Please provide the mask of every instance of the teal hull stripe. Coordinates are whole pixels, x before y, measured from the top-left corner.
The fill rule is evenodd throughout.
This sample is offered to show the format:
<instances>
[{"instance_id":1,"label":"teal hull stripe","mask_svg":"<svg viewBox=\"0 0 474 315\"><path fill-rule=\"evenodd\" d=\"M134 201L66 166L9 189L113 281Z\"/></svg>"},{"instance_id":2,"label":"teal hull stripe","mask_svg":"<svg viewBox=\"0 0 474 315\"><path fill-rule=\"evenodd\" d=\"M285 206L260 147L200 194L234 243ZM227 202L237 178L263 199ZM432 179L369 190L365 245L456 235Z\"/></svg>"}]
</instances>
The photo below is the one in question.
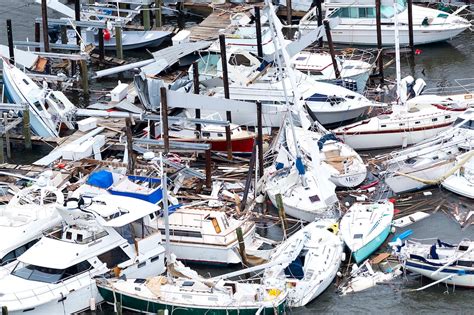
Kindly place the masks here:
<instances>
[{"instance_id":1,"label":"teal hull stripe","mask_svg":"<svg viewBox=\"0 0 474 315\"><path fill-rule=\"evenodd\" d=\"M365 245L365 246L356 251L352 254L355 261L358 263L364 260L374 252L381 246L388 236L388 233L389 235L391 229L391 225L388 225L382 232L381 234L380 234L371 241Z\"/></svg>"}]
</instances>

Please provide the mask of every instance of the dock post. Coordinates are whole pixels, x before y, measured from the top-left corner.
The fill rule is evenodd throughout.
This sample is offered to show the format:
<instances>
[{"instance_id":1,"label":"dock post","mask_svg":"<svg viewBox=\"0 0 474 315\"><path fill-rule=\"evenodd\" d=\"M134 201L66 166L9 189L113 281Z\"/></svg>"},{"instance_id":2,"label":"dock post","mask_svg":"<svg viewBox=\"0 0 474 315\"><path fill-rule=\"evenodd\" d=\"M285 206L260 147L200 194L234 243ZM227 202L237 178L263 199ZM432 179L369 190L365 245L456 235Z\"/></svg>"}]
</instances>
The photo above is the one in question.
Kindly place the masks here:
<instances>
[{"instance_id":1,"label":"dock post","mask_svg":"<svg viewBox=\"0 0 474 315\"><path fill-rule=\"evenodd\" d=\"M286 215L284 209L283 203L282 196L281 194L278 194L274 197L276 197L276 200L278 208L279 215L281 222L284 235L285 240L287 236L287 228Z\"/></svg>"},{"instance_id":2,"label":"dock post","mask_svg":"<svg viewBox=\"0 0 474 315\"><path fill-rule=\"evenodd\" d=\"M408 19L409 39L409 46L410 48L411 54L413 57L415 53L414 48L414 43L413 24L413 7L412 9L413 4L413 0L407 0L407 4L408 8L407 13L408 11Z\"/></svg>"},{"instance_id":3,"label":"dock post","mask_svg":"<svg viewBox=\"0 0 474 315\"><path fill-rule=\"evenodd\" d=\"M14 50L13 39L13 35L12 24L11 19L7 19L7 34L8 42L9 54L10 58L9 59L12 64L16 63L15 62Z\"/></svg>"},{"instance_id":4,"label":"dock post","mask_svg":"<svg viewBox=\"0 0 474 315\"><path fill-rule=\"evenodd\" d=\"M292 23L292 1L290 0L286 0L287 16L287 25L291 25Z\"/></svg>"},{"instance_id":5,"label":"dock post","mask_svg":"<svg viewBox=\"0 0 474 315\"><path fill-rule=\"evenodd\" d=\"M8 122L8 113L4 112L3 115L3 119L5 131L5 135L6 147L7 158L10 159L11 157L11 152L10 139L9 134L7 130Z\"/></svg>"},{"instance_id":6,"label":"dock post","mask_svg":"<svg viewBox=\"0 0 474 315\"><path fill-rule=\"evenodd\" d=\"M83 93L88 94L89 94L88 75L88 69L87 65L86 60L80 60L80 67L81 79L81 83L83 91Z\"/></svg>"},{"instance_id":7,"label":"dock post","mask_svg":"<svg viewBox=\"0 0 474 315\"><path fill-rule=\"evenodd\" d=\"M47 0L43 0L41 1L42 19L42 26L43 38L44 48L44 52L48 52L50 51L49 46L48 26L47 7Z\"/></svg>"},{"instance_id":8,"label":"dock post","mask_svg":"<svg viewBox=\"0 0 474 315\"><path fill-rule=\"evenodd\" d=\"M258 155L258 168L259 178L261 178L264 174L264 170L263 151L263 133L262 120L263 122L262 115L262 106L261 102L257 102L257 133Z\"/></svg>"},{"instance_id":9,"label":"dock post","mask_svg":"<svg viewBox=\"0 0 474 315\"><path fill-rule=\"evenodd\" d=\"M162 25L162 19L161 4L161 0L155 0L155 27L161 27Z\"/></svg>"},{"instance_id":10,"label":"dock post","mask_svg":"<svg viewBox=\"0 0 474 315\"><path fill-rule=\"evenodd\" d=\"M39 22L35 22L34 34L35 38L35 42L40 43L41 41L41 31L40 27L41 27ZM36 47L35 50L36 52L40 52L40 47Z\"/></svg>"},{"instance_id":11,"label":"dock post","mask_svg":"<svg viewBox=\"0 0 474 315\"><path fill-rule=\"evenodd\" d=\"M168 118L168 112L167 95L167 91L166 87L161 87L160 89L161 101L161 121L163 133L162 137L164 142L164 153L167 154L169 153L169 139Z\"/></svg>"},{"instance_id":12,"label":"dock post","mask_svg":"<svg viewBox=\"0 0 474 315\"><path fill-rule=\"evenodd\" d=\"M1 164L5 163L4 154L4 144L3 135L4 134L0 135L0 164Z\"/></svg>"},{"instance_id":13,"label":"dock post","mask_svg":"<svg viewBox=\"0 0 474 315\"><path fill-rule=\"evenodd\" d=\"M257 152L257 146L255 142L254 141L251 157L249 163L249 167L248 171L246 175L246 179L243 194L242 200L240 205L240 209L241 211L245 211L246 206L249 192L252 181L252 177L253 178L255 173L254 170L256 166Z\"/></svg>"},{"instance_id":14,"label":"dock post","mask_svg":"<svg viewBox=\"0 0 474 315\"><path fill-rule=\"evenodd\" d=\"M317 11L317 23L318 27L323 25L323 21L322 10L321 0L315 0ZM323 39L321 36L318 40L318 47L323 47Z\"/></svg>"},{"instance_id":15,"label":"dock post","mask_svg":"<svg viewBox=\"0 0 474 315\"><path fill-rule=\"evenodd\" d=\"M211 149L207 149L206 151L205 149L205 167L206 183L206 187L210 189L212 188L212 173L211 166L212 168L211 162L212 164L211 157Z\"/></svg>"},{"instance_id":16,"label":"dock post","mask_svg":"<svg viewBox=\"0 0 474 315\"><path fill-rule=\"evenodd\" d=\"M381 84L385 83L384 82L384 73L383 66L384 68L383 60L382 41L381 20L381 0L375 0L376 2L376 21L377 43L377 47L379 56L378 57L378 68L380 79Z\"/></svg>"},{"instance_id":17,"label":"dock post","mask_svg":"<svg viewBox=\"0 0 474 315\"><path fill-rule=\"evenodd\" d=\"M335 74L336 79L338 79L341 77L340 74L338 67L337 61L335 55L334 45L333 45L330 27L329 21L328 20L324 20L324 25L326 33L326 36L329 48L333 66Z\"/></svg>"},{"instance_id":18,"label":"dock post","mask_svg":"<svg viewBox=\"0 0 474 315\"><path fill-rule=\"evenodd\" d=\"M220 49L221 59L223 75L224 95L226 99L230 99L229 85L227 64L226 49L225 37L224 33L219 35ZM231 134L230 125L225 127L226 134L227 154L227 158L232 161L232 151ZM226 111L226 117L228 122L231 123L232 121L232 116L230 111Z\"/></svg>"},{"instance_id":19,"label":"dock post","mask_svg":"<svg viewBox=\"0 0 474 315\"><path fill-rule=\"evenodd\" d=\"M130 117L125 118L126 128L126 132L127 146L128 156L127 173L129 174L133 174L135 165L135 160L133 148L132 124L132 121Z\"/></svg>"},{"instance_id":20,"label":"dock post","mask_svg":"<svg viewBox=\"0 0 474 315\"><path fill-rule=\"evenodd\" d=\"M67 27L64 25L62 25L61 28L61 43L63 44L67 44L68 42L67 31Z\"/></svg>"},{"instance_id":21,"label":"dock post","mask_svg":"<svg viewBox=\"0 0 474 315\"><path fill-rule=\"evenodd\" d=\"M28 107L28 104L24 111L23 112L23 132L25 149L29 149L28 150L32 148L31 136L30 121L30 115Z\"/></svg>"},{"instance_id":22,"label":"dock post","mask_svg":"<svg viewBox=\"0 0 474 315\"><path fill-rule=\"evenodd\" d=\"M122 59L123 59L123 55L122 38L122 29L120 25L116 25L118 26L115 26L115 30L116 48L116 54L117 58Z\"/></svg>"},{"instance_id":23,"label":"dock post","mask_svg":"<svg viewBox=\"0 0 474 315\"><path fill-rule=\"evenodd\" d=\"M144 31L147 31L151 29L150 14L150 9L149 5L143 5L142 13L143 25Z\"/></svg>"},{"instance_id":24,"label":"dock post","mask_svg":"<svg viewBox=\"0 0 474 315\"><path fill-rule=\"evenodd\" d=\"M254 7L255 15L256 34L257 48L257 54L259 58L263 58L262 36L261 27L261 20L260 7L256 6Z\"/></svg>"},{"instance_id":25,"label":"dock post","mask_svg":"<svg viewBox=\"0 0 474 315\"><path fill-rule=\"evenodd\" d=\"M193 62L193 92L198 95L200 94L199 77L199 73L198 64L195 60L195 62ZM197 138L199 139L201 136L201 124L196 124L196 129L198 133ZM195 116L196 120L201 118L201 114L200 109L195 109Z\"/></svg>"},{"instance_id":26,"label":"dock post","mask_svg":"<svg viewBox=\"0 0 474 315\"><path fill-rule=\"evenodd\" d=\"M99 48L98 46L99 52L99 58L100 62L103 62L105 57L105 52L104 39L104 35L103 31L104 31L101 27L99 30L98 36L98 40Z\"/></svg>"},{"instance_id":27,"label":"dock post","mask_svg":"<svg viewBox=\"0 0 474 315\"><path fill-rule=\"evenodd\" d=\"M75 7L74 5L75 13L75 21L80 21L80 1L82 0L75 0ZM77 32L76 35L76 41L77 45L80 45L81 38L80 40L81 29L80 27L76 27Z\"/></svg>"},{"instance_id":28,"label":"dock post","mask_svg":"<svg viewBox=\"0 0 474 315\"><path fill-rule=\"evenodd\" d=\"M151 139L155 139L156 137L156 125L155 120L149 120L149 138Z\"/></svg>"},{"instance_id":29,"label":"dock post","mask_svg":"<svg viewBox=\"0 0 474 315\"><path fill-rule=\"evenodd\" d=\"M2 308L2 315L8 315L8 307L6 306L2 306L1 310Z\"/></svg>"},{"instance_id":30,"label":"dock post","mask_svg":"<svg viewBox=\"0 0 474 315\"><path fill-rule=\"evenodd\" d=\"M242 263L246 266L248 266L248 260L246 255L245 246L245 240L244 242L243 232L241 227L238 227L236 230L237 237L239 246L239 252L241 256L242 260Z\"/></svg>"}]
</instances>

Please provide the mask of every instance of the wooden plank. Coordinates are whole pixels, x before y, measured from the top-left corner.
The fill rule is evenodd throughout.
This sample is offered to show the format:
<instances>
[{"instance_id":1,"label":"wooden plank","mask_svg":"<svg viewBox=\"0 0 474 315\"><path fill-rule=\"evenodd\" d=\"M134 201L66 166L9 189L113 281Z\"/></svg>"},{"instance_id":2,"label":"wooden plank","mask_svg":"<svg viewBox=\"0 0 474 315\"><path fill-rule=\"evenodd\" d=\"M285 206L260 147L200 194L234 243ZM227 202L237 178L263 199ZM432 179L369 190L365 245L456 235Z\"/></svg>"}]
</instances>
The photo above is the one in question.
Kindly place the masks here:
<instances>
[{"instance_id":1,"label":"wooden plank","mask_svg":"<svg viewBox=\"0 0 474 315\"><path fill-rule=\"evenodd\" d=\"M371 260L371 263L374 264L378 264L384 260L391 256L391 254L389 253L381 253Z\"/></svg>"}]
</instances>

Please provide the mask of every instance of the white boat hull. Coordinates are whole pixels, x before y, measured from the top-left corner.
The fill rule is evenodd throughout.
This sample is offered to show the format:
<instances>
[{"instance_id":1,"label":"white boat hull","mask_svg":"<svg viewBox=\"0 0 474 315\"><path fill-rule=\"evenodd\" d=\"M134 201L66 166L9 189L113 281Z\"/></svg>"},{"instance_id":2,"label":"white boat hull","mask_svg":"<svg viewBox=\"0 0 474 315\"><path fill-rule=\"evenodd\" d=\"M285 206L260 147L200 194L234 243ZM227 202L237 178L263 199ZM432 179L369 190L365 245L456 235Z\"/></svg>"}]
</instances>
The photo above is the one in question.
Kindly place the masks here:
<instances>
[{"instance_id":1,"label":"white boat hull","mask_svg":"<svg viewBox=\"0 0 474 315\"><path fill-rule=\"evenodd\" d=\"M406 269L412 272L418 273L434 281L440 280L452 275L452 277L442 282L452 285L474 288L474 274L471 269L471 273L459 274L457 273L465 271L465 269L457 268L446 268L442 271L434 275L433 276L433 272L440 268L439 266L434 266L420 262L411 260L406 262Z\"/></svg>"},{"instance_id":2,"label":"white boat hull","mask_svg":"<svg viewBox=\"0 0 474 315\"><path fill-rule=\"evenodd\" d=\"M361 184L365 179L367 175L367 174L366 170L365 172L355 173L344 175L332 175L331 174L330 179L336 186L341 187L348 188L355 187Z\"/></svg>"},{"instance_id":3,"label":"white boat hull","mask_svg":"<svg viewBox=\"0 0 474 315\"><path fill-rule=\"evenodd\" d=\"M342 138L343 141L351 147L358 150L364 150L388 148L399 147L415 144L422 141L435 136L448 129L451 125L443 125L436 128L413 131L409 131L389 132L385 133L381 132L370 132L354 134L344 133L336 133L338 137Z\"/></svg>"},{"instance_id":4,"label":"white boat hull","mask_svg":"<svg viewBox=\"0 0 474 315\"><path fill-rule=\"evenodd\" d=\"M411 191L422 189L428 186L428 184L422 182L402 175L393 174L385 178L386 184L396 193ZM454 161L447 161L439 163L434 166L430 167L426 167L420 170L407 173L411 176L426 180L436 180L445 175L448 171L454 167Z\"/></svg>"},{"instance_id":5,"label":"white boat hull","mask_svg":"<svg viewBox=\"0 0 474 315\"><path fill-rule=\"evenodd\" d=\"M469 198L474 199L474 183L461 176L458 176L454 175L449 177L444 181L442 182L442 186L446 189L452 192L465 197Z\"/></svg>"}]
</instances>

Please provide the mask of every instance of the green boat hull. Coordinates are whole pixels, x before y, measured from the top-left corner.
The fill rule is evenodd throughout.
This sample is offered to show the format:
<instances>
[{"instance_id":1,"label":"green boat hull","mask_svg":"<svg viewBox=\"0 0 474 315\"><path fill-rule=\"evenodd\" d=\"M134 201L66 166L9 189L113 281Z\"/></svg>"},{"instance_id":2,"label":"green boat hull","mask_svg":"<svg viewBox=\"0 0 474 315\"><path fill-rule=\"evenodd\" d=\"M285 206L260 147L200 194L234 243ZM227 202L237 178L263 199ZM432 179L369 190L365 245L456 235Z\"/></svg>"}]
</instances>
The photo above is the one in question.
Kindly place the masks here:
<instances>
[{"instance_id":1,"label":"green boat hull","mask_svg":"<svg viewBox=\"0 0 474 315\"><path fill-rule=\"evenodd\" d=\"M196 314L199 315L247 315L256 314L259 308L218 308L208 309L196 307L184 307L180 305L172 305L159 303L151 300L143 299L117 292L115 292L115 300L114 297L114 292L110 289L99 286L98 287L99 292L107 303L114 305L115 301L120 302L121 307L135 312L158 313L168 308L169 314L178 315ZM266 308L261 310L260 314L265 315L270 315L285 314L286 303L284 301L277 307Z\"/></svg>"}]
</instances>

